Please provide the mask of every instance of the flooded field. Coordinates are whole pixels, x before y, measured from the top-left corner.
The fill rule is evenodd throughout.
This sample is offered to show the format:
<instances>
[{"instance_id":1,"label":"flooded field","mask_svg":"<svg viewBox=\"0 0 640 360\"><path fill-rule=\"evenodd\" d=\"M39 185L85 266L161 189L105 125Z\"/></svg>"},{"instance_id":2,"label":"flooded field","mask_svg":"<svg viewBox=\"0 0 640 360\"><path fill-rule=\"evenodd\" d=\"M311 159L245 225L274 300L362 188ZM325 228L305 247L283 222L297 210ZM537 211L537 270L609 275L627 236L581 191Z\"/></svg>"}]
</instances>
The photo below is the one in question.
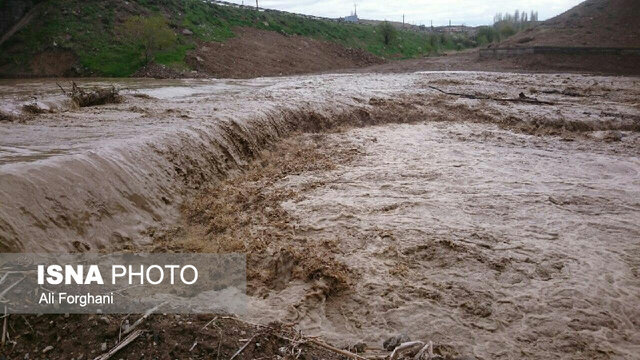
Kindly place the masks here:
<instances>
[{"instance_id":1,"label":"flooded field","mask_svg":"<svg viewBox=\"0 0 640 360\"><path fill-rule=\"evenodd\" d=\"M636 78L532 74L441 72L406 74L327 75L233 81L210 80L132 81L120 84L126 97L124 103L77 109L67 103L54 82L0 83L1 110L13 120L0 123L0 248L4 251L239 251L247 253L251 307L245 319L263 324L276 320L292 324L308 335L317 335L341 347L363 341L374 354L387 337L401 333L438 344L439 352L485 359L637 359L640 351L640 81ZM39 114L24 113L23 105L35 102L43 111Z\"/></svg>"}]
</instances>

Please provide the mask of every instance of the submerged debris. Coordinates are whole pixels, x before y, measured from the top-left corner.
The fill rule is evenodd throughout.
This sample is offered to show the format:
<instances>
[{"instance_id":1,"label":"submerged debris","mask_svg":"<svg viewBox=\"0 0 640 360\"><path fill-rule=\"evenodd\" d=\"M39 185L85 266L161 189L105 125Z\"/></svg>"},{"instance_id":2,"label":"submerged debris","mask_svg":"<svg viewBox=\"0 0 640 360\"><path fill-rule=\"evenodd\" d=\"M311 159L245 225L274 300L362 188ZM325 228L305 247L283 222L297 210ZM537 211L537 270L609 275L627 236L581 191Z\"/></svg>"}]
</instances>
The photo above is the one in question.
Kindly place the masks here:
<instances>
[{"instance_id":1,"label":"submerged debris","mask_svg":"<svg viewBox=\"0 0 640 360\"><path fill-rule=\"evenodd\" d=\"M71 96L72 99L78 106L83 107L107 104L112 103L118 103L122 102L122 96L119 95L119 91L113 85L111 88L101 89L96 89L92 91L87 91L77 86L74 81Z\"/></svg>"},{"instance_id":2,"label":"submerged debris","mask_svg":"<svg viewBox=\"0 0 640 360\"><path fill-rule=\"evenodd\" d=\"M23 111L29 114L40 114L48 112L51 112L50 108L49 108L45 105L37 101L33 101L32 103L29 103L22 106Z\"/></svg>"},{"instance_id":3,"label":"submerged debris","mask_svg":"<svg viewBox=\"0 0 640 360\"><path fill-rule=\"evenodd\" d=\"M70 97L75 104L80 107L85 107L108 104L115 103L122 103L123 98L113 84L110 88L97 88L90 90L81 88L74 82L72 82L72 88L71 92L67 92L59 83L58 86L66 96Z\"/></svg>"},{"instance_id":4,"label":"submerged debris","mask_svg":"<svg viewBox=\"0 0 640 360\"><path fill-rule=\"evenodd\" d=\"M523 92L520 92L518 98L497 98L484 95L469 94L452 92L448 92L433 86L427 86L430 88L439 92L443 93L447 95L457 96L462 98L478 100L489 100L505 102L518 102L531 104L538 105L555 105L554 103L546 101L542 101L538 99L531 97L526 96Z\"/></svg>"},{"instance_id":5,"label":"submerged debris","mask_svg":"<svg viewBox=\"0 0 640 360\"><path fill-rule=\"evenodd\" d=\"M0 110L0 122L12 122L18 119L13 115L9 113L4 112Z\"/></svg>"},{"instance_id":6,"label":"submerged debris","mask_svg":"<svg viewBox=\"0 0 640 360\"><path fill-rule=\"evenodd\" d=\"M383 342L383 348L387 350L388 351L392 351L397 347L404 343L409 342L412 340L405 334L398 334L400 335L393 336L387 339Z\"/></svg>"},{"instance_id":7,"label":"submerged debris","mask_svg":"<svg viewBox=\"0 0 640 360\"><path fill-rule=\"evenodd\" d=\"M614 130L606 132L606 133L603 138L604 141L607 142L617 142L622 141L623 136L621 132L619 131L612 131Z\"/></svg>"}]
</instances>

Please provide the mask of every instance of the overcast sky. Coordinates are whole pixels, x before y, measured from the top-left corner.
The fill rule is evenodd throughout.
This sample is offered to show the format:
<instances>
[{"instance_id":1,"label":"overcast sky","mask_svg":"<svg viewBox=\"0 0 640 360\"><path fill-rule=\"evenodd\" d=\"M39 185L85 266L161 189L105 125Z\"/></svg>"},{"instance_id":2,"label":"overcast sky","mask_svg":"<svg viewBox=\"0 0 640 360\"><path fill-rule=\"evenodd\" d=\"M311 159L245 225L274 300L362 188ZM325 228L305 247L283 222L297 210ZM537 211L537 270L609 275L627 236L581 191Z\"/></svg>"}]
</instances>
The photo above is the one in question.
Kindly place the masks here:
<instances>
[{"instance_id":1,"label":"overcast sky","mask_svg":"<svg viewBox=\"0 0 640 360\"><path fill-rule=\"evenodd\" d=\"M559 14L578 4L584 0L356 0L359 18L382 20L402 21L402 13L406 14L406 21L410 23L429 25L432 19L435 26L446 25L450 19L455 24L463 24L472 26L491 24L496 12L512 12L517 9L529 11L537 10L541 21ZM350 15L354 7L354 0L259 0L260 7L270 8L306 14L335 18ZM226 0L237 4L255 5L255 0Z\"/></svg>"}]
</instances>

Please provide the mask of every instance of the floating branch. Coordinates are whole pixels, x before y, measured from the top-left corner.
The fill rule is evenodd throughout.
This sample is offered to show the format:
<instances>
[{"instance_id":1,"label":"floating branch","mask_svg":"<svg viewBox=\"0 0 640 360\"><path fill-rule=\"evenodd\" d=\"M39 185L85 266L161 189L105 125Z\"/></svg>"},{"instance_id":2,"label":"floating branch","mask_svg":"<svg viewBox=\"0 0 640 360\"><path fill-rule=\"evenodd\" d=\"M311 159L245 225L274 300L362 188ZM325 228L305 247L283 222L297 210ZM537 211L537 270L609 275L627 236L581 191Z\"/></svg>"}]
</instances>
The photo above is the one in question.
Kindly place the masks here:
<instances>
[{"instance_id":1,"label":"floating branch","mask_svg":"<svg viewBox=\"0 0 640 360\"><path fill-rule=\"evenodd\" d=\"M433 86L427 86L430 88L445 94L469 99L486 100L500 101L509 102L518 102L531 104L538 105L556 105L552 102L542 101L531 97L527 97L524 93L520 93L518 98L496 98L484 95L478 95L461 93L449 92L440 89Z\"/></svg>"}]
</instances>

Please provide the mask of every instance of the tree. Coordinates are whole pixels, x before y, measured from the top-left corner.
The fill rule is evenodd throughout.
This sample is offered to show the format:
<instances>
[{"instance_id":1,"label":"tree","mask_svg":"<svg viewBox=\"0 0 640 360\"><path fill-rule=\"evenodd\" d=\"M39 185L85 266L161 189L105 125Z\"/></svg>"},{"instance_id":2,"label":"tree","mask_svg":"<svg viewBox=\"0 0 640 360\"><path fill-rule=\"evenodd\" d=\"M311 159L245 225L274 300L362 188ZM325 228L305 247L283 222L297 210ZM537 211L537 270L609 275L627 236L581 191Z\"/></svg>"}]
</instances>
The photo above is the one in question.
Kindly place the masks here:
<instances>
[{"instance_id":1,"label":"tree","mask_svg":"<svg viewBox=\"0 0 640 360\"><path fill-rule=\"evenodd\" d=\"M538 13L539 12L531 10L533 11L531 11L530 20L532 22L537 22L538 20Z\"/></svg>"},{"instance_id":2,"label":"tree","mask_svg":"<svg viewBox=\"0 0 640 360\"><path fill-rule=\"evenodd\" d=\"M436 35L432 34L431 36L430 34L430 47L436 52L438 52L440 47L440 38Z\"/></svg>"},{"instance_id":3,"label":"tree","mask_svg":"<svg viewBox=\"0 0 640 360\"><path fill-rule=\"evenodd\" d=\"M499 29L501 38L505 39L517 33L517 29L516 31L511 24L505 24Z\"/></svg>"},{"instance_id":4,"label":"tree","mask_svg":"<svg viewBox=\"0 0 640 360\"><path fill-rule=\"evenodd\" d=\"M484 26L479 28L476 39L477 43L481 46L486 44L500 41L500 32L493 27Z\"/></svg>"},{"instance_id":5,"label":"tree","mask_svg":"<svg viewBox=\"0 0 640 360\"><path fill-rule=\"evenodd\" d=\"M138 47L144 57L145 62L152 61L157 52L170 47L174 45L176 41L176 35L169 27L164 17L160 15L150 16L152 17L133 16L128 18L123 25L120 32L126 42Z\"/></svg>"},{"instance_id":6,"label":"tree","mask_svg":"<svg viewBox=\"0 0 640 360\"><path fill-rule=\"evenodd\" d=\"M386 21L377 26L383 38L383 41L385 45L390 45L395 39L397 35L397 31L393 26L393 25Z\"/></svg>"}]
</instances>

